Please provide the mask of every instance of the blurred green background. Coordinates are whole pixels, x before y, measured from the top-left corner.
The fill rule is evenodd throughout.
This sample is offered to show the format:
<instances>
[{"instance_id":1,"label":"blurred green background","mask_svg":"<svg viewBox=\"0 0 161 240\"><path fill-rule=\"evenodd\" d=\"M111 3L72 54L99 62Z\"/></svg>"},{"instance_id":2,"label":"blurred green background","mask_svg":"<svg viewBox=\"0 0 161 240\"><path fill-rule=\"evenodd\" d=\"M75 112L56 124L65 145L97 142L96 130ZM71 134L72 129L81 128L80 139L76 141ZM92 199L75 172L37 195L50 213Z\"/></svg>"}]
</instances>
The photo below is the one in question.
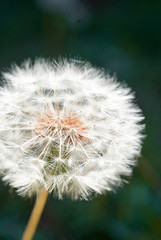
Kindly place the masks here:
<instances>
[{"instance_id":1,"label":"blurred green background","mask_svg":"<svg viewBox=\"0 0 161 240\"><path fill-rule=\"evenodd\" d=\"M73 202L69 200L58 201L50 195L35 236L34 240L108 240L161 240L161 150L161 126L160 121L161 111L161 1L139 0L134 1L102 0L19 0L1 1L0 10L0 71L6 70L14 62L20 64L24 59L37 57L56 58L60 55L71 58L79 58L89 61L93 64L104 68L112 74L116 73L119 81L126 81L136 93L137 102L142 109L146 118L146 133L147 137L144 142L142 154L134 171L129 183L115 193L107 193L88 202L82 201ZM20 197L11 189L1 182L0 187L0 240L16 240L20 239L31 212L35 199L24 199Z\"/></svg>"}]
</instances>

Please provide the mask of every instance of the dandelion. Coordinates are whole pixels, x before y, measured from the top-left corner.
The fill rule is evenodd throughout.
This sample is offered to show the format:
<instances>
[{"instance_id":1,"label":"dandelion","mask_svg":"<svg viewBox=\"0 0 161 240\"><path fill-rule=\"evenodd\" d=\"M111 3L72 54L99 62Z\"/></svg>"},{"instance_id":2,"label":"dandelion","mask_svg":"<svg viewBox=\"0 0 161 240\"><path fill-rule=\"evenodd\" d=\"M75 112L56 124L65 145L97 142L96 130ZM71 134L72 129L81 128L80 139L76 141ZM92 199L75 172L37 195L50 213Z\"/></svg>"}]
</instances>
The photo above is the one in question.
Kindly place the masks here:
<instances>
[{"instance_id":1,"label":"dandelion","mask_svg":"<svg viewBox=\"0 0 161 240\"><path fill-rule=\"evenodd\" d=\"M94 194L100 194L112 190L123 182L122 176L129 176L140 152L143 135L142 132L144 125L140 123L143 118L141 111L133 102L134 96L130 89L117 82L115 78L110 76L103 71L92 67L89 63L85 63L65 60L49 62L39 58L33 65L30 61L26 61L20 68L15 65L9 73L4 73L3 76L5 83L4 87L0 89L0 109L1 113L0 124L0 169L3 176L3 180L8 183L11 187L16 188L18 193L23 196L44 195L53 191L53 195L61 199L66 195L74 199L87 199Z\"/></svg>"}]
</instances>

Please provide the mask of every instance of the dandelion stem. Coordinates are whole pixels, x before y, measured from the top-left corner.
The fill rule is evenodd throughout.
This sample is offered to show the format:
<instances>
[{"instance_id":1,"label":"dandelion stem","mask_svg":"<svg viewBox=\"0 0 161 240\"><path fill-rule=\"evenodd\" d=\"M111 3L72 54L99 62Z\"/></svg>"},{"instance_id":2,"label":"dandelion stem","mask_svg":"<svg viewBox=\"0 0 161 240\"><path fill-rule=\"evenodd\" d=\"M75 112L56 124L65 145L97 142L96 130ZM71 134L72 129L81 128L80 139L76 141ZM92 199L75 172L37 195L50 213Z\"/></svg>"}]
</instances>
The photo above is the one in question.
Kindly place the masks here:
<instances>
[{"instance_id":1,"label":"dandelion stem","mask_svg":"<svg viewBox=\"0 0 161 240\"><path fill-rule=\"evenodd\" d=\"M32 239L34 234L36 230L36 228L38 224L42 213L48 196L48 192L47 190L43 190L40 194L37 199L34 207L29 220L23 235L22 240L30 240Z\"/></svg>"}]
</instances>

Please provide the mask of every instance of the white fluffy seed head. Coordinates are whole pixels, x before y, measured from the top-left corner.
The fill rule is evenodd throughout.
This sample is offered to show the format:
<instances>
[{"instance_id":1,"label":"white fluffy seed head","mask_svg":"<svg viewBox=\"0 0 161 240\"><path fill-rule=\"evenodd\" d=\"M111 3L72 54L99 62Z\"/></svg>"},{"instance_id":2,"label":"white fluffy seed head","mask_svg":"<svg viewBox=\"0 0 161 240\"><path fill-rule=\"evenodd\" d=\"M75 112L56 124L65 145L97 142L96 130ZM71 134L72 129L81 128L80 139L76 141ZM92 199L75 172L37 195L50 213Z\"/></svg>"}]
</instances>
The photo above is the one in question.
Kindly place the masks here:
<instances>
[{"instance_id":1,"label":"white fluffy seed head","mask_svg":"<svg viewBox=\"0 0 161 240\"><path fill-rule=\"evenodd\" d=\"M4 73L3 77L6 82L5 86L0 89L0 169L3 176L3 180L8 182L12 187L16 188L19 194L30 196L41 191L44 188L50 191L54 191L54 195L61 199L65 195L69 196L73 199L88 199L91 193L102 193L106 190L113 190L115 185L119 186L122 182L121 175L131 175L131 169L140 153L142 139L143 137L142 132L144 125L139 123L143 118L140 110L133 102L134 97L130 89L121 85L114 78L107 75L101 70L93 68L89 63L79 63L74 61L62 60L58 62L50 62L40 59L33 64L29 61L25 62L21 67L14 66L10 73Z\"/></svg>"}]
</instances>

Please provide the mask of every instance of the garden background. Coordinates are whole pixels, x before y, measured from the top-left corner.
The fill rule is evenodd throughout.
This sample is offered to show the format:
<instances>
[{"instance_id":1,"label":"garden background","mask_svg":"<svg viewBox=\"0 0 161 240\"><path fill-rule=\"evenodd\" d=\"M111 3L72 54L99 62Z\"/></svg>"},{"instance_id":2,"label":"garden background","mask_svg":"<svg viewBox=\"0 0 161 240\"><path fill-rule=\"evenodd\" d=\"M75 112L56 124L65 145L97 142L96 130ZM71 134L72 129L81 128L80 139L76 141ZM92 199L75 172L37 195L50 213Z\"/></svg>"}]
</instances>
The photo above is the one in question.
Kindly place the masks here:
<instances>
[{"instance_id":1,"label":"garden background","mask_svg":"<svg viewBox=\"0 0 161 240\"><path fill-rule=\"evenodd\" d=\"M125 184L123 188L119 188L116 193L107 192L105 196L99 196L90 201L80 201L74 202L68 199L61 201L53 198L51 194L46 205L43 215L34 238L36 240L127 240L161 240L161 128L160 120L161 116L161 1L139 0L134 1L104 0L16 0L5 0L0 3L0 71L5 71L14 63L19 64L28 58L35 59L35 57L56 58L60 56L72 59L76 58L89 61L95 66L103 67L112 74L116 74L119 81L126 82L136 93L136 101L143 110L145 116L146 132L147 137L143 145L142 155L138 160L138 166L134 169L132 178L129 179L129 184ZM0 181L0 240L20 240L32 209L35 199L25 199L19 196L11 189Z\"/></svg>"}]
</instances>

